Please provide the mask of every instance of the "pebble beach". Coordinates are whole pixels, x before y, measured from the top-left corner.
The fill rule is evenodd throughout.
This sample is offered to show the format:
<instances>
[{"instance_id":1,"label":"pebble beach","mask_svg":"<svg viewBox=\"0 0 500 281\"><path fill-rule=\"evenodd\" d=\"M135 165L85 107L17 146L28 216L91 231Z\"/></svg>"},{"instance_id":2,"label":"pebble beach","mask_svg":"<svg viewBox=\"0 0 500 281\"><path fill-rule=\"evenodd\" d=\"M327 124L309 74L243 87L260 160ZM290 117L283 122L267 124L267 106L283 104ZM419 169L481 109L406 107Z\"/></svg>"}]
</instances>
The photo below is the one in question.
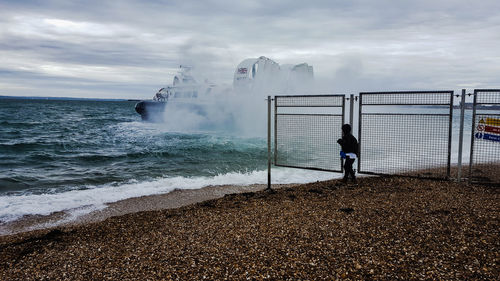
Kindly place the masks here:
<instances>
[{"instance_id":1,"label":"pebble beach","mask_svg":"<svg viewBox=\"0 0 500 281\"><path fill-rule=\"evenodd\" d=\"M232 194L172 209L138 211L85 222L0 237L0 280L7 280L230 280L334 280L338 279L357 280L498 280L500 273L500 193L497 187L461 184L453 182L394 177L369 177L360 179L358 184L342 184L338 179L295 186L284 186L268 191L261 189Z\"/></svg>"}]
</instances>

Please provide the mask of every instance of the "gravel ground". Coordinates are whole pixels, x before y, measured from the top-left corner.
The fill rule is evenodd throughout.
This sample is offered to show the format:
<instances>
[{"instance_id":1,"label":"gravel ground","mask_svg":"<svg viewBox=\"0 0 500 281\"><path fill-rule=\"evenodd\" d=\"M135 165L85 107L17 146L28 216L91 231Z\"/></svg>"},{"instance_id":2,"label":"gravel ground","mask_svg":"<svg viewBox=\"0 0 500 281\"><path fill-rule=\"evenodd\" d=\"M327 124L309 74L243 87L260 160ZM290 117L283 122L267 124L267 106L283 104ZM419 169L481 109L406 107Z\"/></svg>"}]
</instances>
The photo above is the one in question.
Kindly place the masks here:
<instances>
[{"instance_id":1,"label":"gravel ground","mask_svg":"<svg viewBox=\"0 0 500 281\"><path fill-rule=\"evenodd\" d=\"M393 177L383 178L361 178L359 185L342 185L337 181L318 182L269 192L240 193L176 209L140 212L109 218L101 222L68 227L62 227L0 237L0 280L30 280L75 279L95 280L114 279L154 280L163 279L194 280L240 280L244 279L301 280L343 279L360 280L378 279L395 280L429 279L434 280L500 280L500 189L496 187L472 186L450 182Z\"/></svg>"}]
</instances>

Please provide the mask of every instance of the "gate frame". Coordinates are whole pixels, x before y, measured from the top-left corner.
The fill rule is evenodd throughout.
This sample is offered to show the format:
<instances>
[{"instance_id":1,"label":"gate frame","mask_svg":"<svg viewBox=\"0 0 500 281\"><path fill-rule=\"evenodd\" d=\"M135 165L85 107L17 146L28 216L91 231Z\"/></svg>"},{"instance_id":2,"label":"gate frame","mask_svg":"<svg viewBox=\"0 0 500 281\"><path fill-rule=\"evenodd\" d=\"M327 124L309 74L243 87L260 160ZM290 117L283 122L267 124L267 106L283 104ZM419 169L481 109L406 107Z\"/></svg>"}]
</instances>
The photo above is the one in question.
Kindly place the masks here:
<instances>
[{"instance_id":1,"label":"gate frame","mask_svg":"<svg viewBox=\"0 0 500 281\"><path fill-rule=\"evenodd\" d=\"M330 116L342 116L342 125L345 121L345 114L346 94L326 94L324 95L275 95L274 98L274 145L273 158L274 166L280 167L297 168L311 170L330 172L343 173L343 159L340 158L341 164L341 170L336 170L326 169L310 167L304 167L288 165L280 165L276 164L277 160L277 116L281 114L278 114L278 108L316 108L341 108L342 112L341 114L282 114L284 115L292 115L315 116L319 115ZM276 101L280 98L286 98L289 97L342 97L342 106L323 106L319 105L315 106L296 106L292 105L288 106L278 106ZM268 98L270 106L270 95ZM267 111L270 117L270 110ZM270 147L270 139L268 139L269 145ZM270 122L270 120L267 121Z\"/></svg>"},{"instance_id":2,"label":"gate frame","mask_svg":"<svg viewBox=\"0 0 500 281\"><path fill-rule=\"evenodd\" d=\"M470 150L469 167L468 184L473 183L472 178L473 174L472 173L472 168L474 164L473 158L474 154L474 145L476 126L476 118L477 106L480 105L500 105L500 103L477 103L477 93L480 92L500 92L500 89L474 89L473 97L472 114L472 122L471 135ZM491 114L494 115L499 115L500 117L500 114Z\"/></svg>"},{"instance_id":3,"label":"gate frame","mask_svg":"<svg viewBox=\"0 0 500 281\"><path fill-rule=\"evenodd\" d=\"M401 103L385 103L365 105L365 106L369 106L373 105L378 106L393 106L409 105L407 106L416 105L439 106L448 105L449 109L448 144L447 169L445 180L450 180L451 168L451 158L452 136L453 111L454 91L452 90L444 90L442 91L397 91L375 92L359 92L358 117L358 154L359 152L357 165L358 167L358 173L362 174L379 175L383 175L388 176L393 174L378 173L374 172L361 171L361 158L362 132L361 128L362 124L362 112L363 104L362 99L363 95L392 94L413 94L417 95L419 94L448 93L450 96L450 100L449 104L435 103L423 103L419 104ZM413 177L422 178L417 176L403 175L397 175L400 176L409 177ZM443 179L441 178L425 177L431 179Z\"/></svg>"}]
</instances>

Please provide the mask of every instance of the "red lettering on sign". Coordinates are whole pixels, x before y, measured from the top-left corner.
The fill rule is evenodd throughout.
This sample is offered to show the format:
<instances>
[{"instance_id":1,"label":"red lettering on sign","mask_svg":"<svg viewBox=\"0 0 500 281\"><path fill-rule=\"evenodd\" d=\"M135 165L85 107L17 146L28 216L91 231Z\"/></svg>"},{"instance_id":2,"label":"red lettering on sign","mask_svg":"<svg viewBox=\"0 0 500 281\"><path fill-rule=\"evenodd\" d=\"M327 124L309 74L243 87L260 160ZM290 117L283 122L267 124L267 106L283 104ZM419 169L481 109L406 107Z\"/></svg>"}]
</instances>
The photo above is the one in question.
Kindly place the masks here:
<instances>
[{"instance_id":1,"label":"red lettering on sign","mask_svg":"<svg viewBox=\"0 0 500 281\"><path fill-rule=\"evenodd\" d=\"M500 134L500 127L489 126L485 126L485 132L493 133L498 134Z\"/></svg>"}]
</instances>

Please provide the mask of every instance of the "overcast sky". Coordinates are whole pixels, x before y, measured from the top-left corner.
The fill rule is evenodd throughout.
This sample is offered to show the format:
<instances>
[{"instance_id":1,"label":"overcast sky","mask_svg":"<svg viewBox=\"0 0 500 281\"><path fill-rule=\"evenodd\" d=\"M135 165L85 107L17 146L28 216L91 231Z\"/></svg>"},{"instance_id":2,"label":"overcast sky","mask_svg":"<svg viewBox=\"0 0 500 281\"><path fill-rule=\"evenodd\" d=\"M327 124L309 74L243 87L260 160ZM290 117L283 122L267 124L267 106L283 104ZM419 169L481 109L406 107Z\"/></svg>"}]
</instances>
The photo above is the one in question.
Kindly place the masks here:
<instances>
[{"instance_id":1,"label":"overcast sky","mask_svg":"<svg viewBox=\"0 0 500 281\"><path fill-rule=\"evenodd\" d=\"M359 91L500 88L500 0L478 0L464 1L434 0L406 1L402 0L286 1L224 1L220 0L200 1L158 1L125 0L121 1L19 0L0 0L0 95L123 98L151 98L157 89L170 83L180 64L191 64L213 81L231 84L236 65L245 58L266 56L281 64L306 62L313 66L319 90L324 93L355 93Z\"/></svg>"}]
</instances>

